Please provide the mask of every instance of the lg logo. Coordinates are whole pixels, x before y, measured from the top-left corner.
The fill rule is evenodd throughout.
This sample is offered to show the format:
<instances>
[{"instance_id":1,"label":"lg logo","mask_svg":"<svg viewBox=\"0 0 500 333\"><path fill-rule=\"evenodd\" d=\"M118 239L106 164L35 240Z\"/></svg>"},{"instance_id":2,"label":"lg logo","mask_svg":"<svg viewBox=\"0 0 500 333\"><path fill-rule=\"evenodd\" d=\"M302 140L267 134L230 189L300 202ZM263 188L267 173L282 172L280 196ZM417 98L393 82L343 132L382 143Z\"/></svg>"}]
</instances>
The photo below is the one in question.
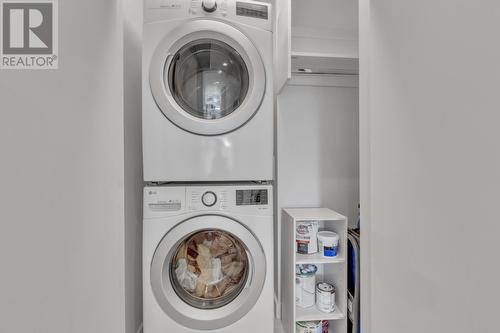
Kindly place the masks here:
<instances>
[{"instance_id":1,"label":"lg logo","mask_svg":"<svg viewBox=\"0 0 500 333\"><path fill-rule=\"evenodd\" d=\"M1 68L42 69L50 69L57 68L57 5L56 0L44 1L36 1L24 2L8 0L3 0L1 3L2 15L2 39Z\"/></svg>"}]
</instances>

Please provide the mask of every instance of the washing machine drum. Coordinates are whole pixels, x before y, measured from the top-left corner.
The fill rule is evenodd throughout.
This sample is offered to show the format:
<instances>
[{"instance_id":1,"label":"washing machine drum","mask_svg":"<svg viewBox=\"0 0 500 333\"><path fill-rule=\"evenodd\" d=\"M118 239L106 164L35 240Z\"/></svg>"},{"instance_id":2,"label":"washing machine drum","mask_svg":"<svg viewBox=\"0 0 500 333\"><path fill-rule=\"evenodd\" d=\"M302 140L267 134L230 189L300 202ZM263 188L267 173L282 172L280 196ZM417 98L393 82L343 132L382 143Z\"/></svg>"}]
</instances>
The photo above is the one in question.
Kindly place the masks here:
<instances>
[{"instance_id":1,"label":"washing machine drum","mask_svg":"<svg viewBox=\"0 0 500 333\"><path fill-rule=\"evenodd\" d=\"M150 85L153 96L158 106L165 116L177 126L191 133L202 135L219 135L238 129L251 119L258 110L264 96L266 82L264 65L258 51L251 41L241 32L232 26L218 21L198 20L183 25L169 34L161 41L154 54L150 69Z\"/></svg>"},{"instance_id":2,"label":"washing machine drum","mask_svg":"<svg viewBox=\"0 0 500 333\"><path fill-rule=\"evenodd\" d=\"M165 235L156 249L151 266L151 284L156 300L165 313L181 325L197 330L211 330L225 327L239 320L254 306L261 294L266 274L266 259L261 245L252 233L240 223L227 217L216 215L207 215L189 219L179 224Z\"/></svg>"}]
</instances>

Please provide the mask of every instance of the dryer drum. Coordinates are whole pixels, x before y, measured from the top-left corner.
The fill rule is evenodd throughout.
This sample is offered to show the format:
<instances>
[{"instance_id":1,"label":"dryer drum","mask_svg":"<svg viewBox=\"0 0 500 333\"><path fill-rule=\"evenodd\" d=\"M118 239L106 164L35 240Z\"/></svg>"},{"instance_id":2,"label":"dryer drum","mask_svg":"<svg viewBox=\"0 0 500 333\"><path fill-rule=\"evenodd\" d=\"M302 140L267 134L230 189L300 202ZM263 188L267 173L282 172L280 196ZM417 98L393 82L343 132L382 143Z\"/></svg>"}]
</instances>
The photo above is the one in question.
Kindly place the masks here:
<instances>
[{"instance_id":1,"label":"dryer drum","mask_svg":"<svg viewBox=\"0 0 500 333\"><path fill-rule=\"evenodd\" d=\"M193 307L207 309L219 308L231 302L238 296L245 286L249 272L248 265L249 259L244 244L235 236L227 231L216 229L208 229L194 232L179 243L170 264L170 280L177 295L185 302Z\"/></svg>"},{"instance_id":2,"label":"dryer drum","mask_svg":"<svg viewBox=\"0 0 500 333\"><path fill-rule=\"evenodd\" d=\"M223 118L235 111L243 102L247 95L249 87L249 73L245 62L239 53L228 44L218 40L205 38L192 41L180 49L175 55L169 67L165 73L165 82L177 104L185 111L195 117L208 120Z\"/></svg>"}]
</instances>

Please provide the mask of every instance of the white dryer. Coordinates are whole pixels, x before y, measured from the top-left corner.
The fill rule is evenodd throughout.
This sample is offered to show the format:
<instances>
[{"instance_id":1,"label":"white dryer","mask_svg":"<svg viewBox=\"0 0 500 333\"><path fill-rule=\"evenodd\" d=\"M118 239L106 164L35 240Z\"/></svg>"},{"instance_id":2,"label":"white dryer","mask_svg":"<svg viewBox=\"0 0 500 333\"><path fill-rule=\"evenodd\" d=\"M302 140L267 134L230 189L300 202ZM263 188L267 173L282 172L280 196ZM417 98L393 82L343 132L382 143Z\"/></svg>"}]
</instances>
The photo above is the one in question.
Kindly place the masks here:
<instances>
[{"instance_id":1,"label":"white dryer","mask_svg":"<svg viewBox=\"0 0 500 333\"><path fill-rule=\"evenodd\" d=\"M267 185L242 184L234 185L172 186L146 187L144 193L143 260L143 285L144 333L193 333L197 332L238 333L272 332L274 319L273 296L273 218L272 187Z\"/></svg>"},{"instance_id":2,"label":"white dryer","mask_svg":"<svg viewBox=\"0 0 500 333\"><path fill-rule=\"evenodd\" d=\"M161 182L269 180L273 179L273 93L272 70L272 17L270 4L252 1L220 0L145 0L145 15L143 47L143 145L145 181Z\"/></svg>"}]
</instances>

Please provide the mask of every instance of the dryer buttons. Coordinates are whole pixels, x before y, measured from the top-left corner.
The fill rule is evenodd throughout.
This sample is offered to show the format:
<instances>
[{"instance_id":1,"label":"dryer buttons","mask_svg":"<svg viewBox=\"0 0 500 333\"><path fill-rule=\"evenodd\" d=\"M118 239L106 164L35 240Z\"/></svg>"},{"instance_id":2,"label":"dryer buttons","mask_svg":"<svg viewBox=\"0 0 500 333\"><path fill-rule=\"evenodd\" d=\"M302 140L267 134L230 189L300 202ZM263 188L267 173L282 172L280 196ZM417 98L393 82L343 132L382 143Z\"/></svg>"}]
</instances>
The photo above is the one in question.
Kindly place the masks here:
<instances>
[{"instance_id":1,"label":"dryer buttons","mask_svg":"<svg viewBox=\"0 0 500 333\"><path fill-rule=\"evenodd\" d=\"M208 191L203 194L201 199L203 204L208 207L211 207L215 205L217 201L217 197L215 193L211 191Z\"/></svg>"},{"instance_id":2,"label":"dryer buttons","mask_svg":"<svg viewBox=\"0 0 500 333\"><path fill-rule=\"evenodd\" d=\"M206 12L210 13L214 12L217 8L217 2L214 0L203 0L202 3L202 7Z\"/></svg>"}]
</instances>

